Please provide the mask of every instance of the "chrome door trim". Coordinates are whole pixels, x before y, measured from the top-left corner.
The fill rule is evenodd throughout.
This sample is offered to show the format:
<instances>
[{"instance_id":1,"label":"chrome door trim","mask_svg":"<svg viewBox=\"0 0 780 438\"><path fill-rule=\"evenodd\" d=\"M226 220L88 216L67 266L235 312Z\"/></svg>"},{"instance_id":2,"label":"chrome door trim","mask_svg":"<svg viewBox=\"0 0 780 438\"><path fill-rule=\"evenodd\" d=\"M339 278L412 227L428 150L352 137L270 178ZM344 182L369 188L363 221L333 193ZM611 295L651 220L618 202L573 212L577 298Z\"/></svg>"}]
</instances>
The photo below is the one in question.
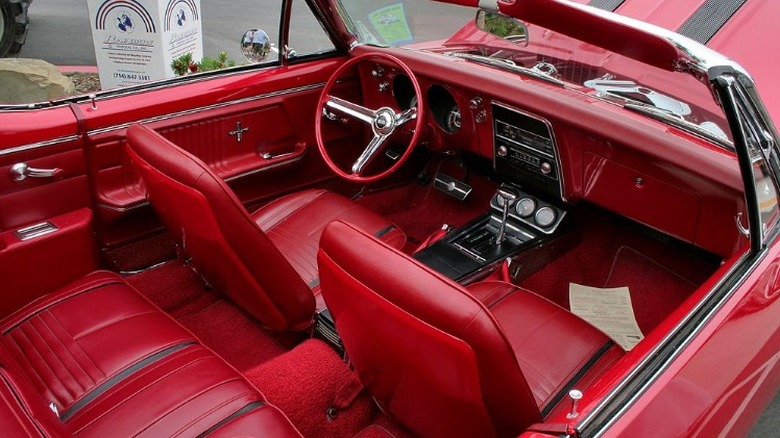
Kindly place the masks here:
<instances>
[{"instance_id":1,"label":"chrome door trim","mask_svg":"<svg viewBox=\"0 0 780 438\"><path fill-rule=\"evenodd\" d=\"M6 156L18 153L30 151L49 147L65 143L79 141L79 135L70 135L68 136L58 137L53 139L40 142L26 144L5 149L0 150L0 157Z\"/></svg>"}]
</instances>

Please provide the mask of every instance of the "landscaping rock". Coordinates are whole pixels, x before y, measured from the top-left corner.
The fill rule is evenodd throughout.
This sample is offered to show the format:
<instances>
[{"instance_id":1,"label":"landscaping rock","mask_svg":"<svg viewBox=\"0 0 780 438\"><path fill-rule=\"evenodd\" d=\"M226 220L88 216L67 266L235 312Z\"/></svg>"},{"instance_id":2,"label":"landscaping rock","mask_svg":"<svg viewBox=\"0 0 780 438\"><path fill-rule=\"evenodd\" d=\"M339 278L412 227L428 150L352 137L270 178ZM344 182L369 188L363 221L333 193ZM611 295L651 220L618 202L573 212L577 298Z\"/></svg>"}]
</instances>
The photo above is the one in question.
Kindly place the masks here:
<instances>
[{"instance_id":1,"label":"landscaping rock","mask_svg":"<svg viewBox=\"0 0 780 438\"><path fill-rule=\"evenodd\" d=\"M55 66L42 60L17 58L0 59L0 103L11 104L21 104L48 101L75 94L75 90L73 82L62 74Z\"/></svg>"}]
</instances>

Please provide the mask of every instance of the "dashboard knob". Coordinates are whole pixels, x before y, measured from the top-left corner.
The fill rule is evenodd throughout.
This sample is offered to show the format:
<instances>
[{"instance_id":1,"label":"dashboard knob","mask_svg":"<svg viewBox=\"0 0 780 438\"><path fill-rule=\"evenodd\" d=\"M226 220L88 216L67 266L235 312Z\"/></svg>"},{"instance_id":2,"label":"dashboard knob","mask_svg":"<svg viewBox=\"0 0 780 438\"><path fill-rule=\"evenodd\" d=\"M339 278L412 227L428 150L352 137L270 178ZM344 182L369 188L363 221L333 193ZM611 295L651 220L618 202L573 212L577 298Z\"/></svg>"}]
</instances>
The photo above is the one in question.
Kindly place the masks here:
<instances>
[{"instance_id":1,"label":"dashboard knob","mask_svg":"<svg viewBox=\"0 0 780 438\"><path fill-rule=\"evenodd\" d=\"M501 157L506 157L508 153L508 151L506 147L502 145L497 148L497 155Z\"/></svg>"},{"instance_id":2,"label":"dashboard knob","mask_svg":"<svg viewBox=\"0 0 780 438\"><path fill-rule=\"evenodd\" d=\"M390 88L390 84L387 82L381 82L378 86L378 90L381 92L387 92Z\"/></svg>"},{"instance_id":3,"label":"dashboard knob","mask_svg":"<svg viewBox=\"0 0 780 438\"><path fill-rule=\"evenodd\" d=\"M543 174L547 175L551 173L552 171L552 167L550 163L546 162L542 162L540 166L540 170Z\"/></svg>"},{"instance_id":4,"label":"dashboard knob","mask_svg":"<svg viewBox=\"0 0 780 438\"><path fill-rule=\"evenodd\" d=\"M470 100L469 104L469 108L473 110L476 110L482 107L482 105L483 101L481 97L475 97Z\"/></svg>"}]
</instances>

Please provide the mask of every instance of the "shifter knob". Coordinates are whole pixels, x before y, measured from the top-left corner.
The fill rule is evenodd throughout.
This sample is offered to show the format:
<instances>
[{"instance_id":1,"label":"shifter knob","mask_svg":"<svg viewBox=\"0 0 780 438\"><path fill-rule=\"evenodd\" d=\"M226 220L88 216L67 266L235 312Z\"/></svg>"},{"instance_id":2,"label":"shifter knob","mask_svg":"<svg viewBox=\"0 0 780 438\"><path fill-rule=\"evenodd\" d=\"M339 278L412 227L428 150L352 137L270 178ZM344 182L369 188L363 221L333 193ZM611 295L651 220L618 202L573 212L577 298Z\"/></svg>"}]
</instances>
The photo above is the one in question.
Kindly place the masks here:
<instances>
[{"instance_id":1,"label":"shifter knob","mask_svg":"<svg viewBox=\"0 0 780 438\"><path fill-rule=\"evenodd\" d=\"M518 193L510 187L506 186L501 186L497 191L497 201L499 206L503 208L501 222L496 237L495 245L501 245L505 239L506 226L508 217L509 209L519 197Z\"/></svg>"},{"instance_id":2,"label":"shifter knob","mask_svg":"<svg viewBox=\"0 0 780 438\"><path fill-rule=\"evenodd\" d=\"M501 186L497 191L497 200L500 207L506 208L507 204L510 208L518 198L519 196L517 192L513 188L506 186Z\"/></svg>"}]
</instances>

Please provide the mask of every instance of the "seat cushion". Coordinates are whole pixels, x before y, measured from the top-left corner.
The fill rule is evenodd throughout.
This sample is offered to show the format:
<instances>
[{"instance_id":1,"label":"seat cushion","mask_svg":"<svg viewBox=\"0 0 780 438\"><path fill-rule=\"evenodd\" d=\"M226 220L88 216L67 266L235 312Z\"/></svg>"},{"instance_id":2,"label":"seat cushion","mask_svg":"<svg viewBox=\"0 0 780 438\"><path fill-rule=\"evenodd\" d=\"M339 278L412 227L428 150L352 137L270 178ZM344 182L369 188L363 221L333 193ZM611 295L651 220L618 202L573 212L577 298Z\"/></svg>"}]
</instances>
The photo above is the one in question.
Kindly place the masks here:
<instances>
[{"instance_id":1,"label":"seat cushion","mask_svg":"<svg viewBox=\"0 0 780 438\"><path fill-rule=\"evenodd\" d=\"M12 423L9 430L39 430L53 436L199 436L205 433L221 436L245 433L252 427L253 433L265 436L300 436L282 413L266 403L264 396L240 374L196 339L192 334L162 312L113 273L96 272L21 309L0 324L0 402L15 411L14 420L0 416L0 421Z\"/></svg>"},{"instance_id":2,"label":"seat cushion","mask_svg":"<svg viewBox=\"0 0 780 438\"><path fill-rule=\"evenodd\" d=\"M487 281L470 285L467 289L489 309L503 330L513 350L530 388L541 410L552 408L551 403L557 403L565 391L601 359L615 360L615 350L623 350L606 335L571 312L530 291L505 282Z\"/></svg>"},{"instance_id":3,"label":"seat cushion","mask_svg":"<svg viewBox=\"0 0 780 438\"><path fill-rule=\"evenodd\" d=\"M404 232L387 219L340 195L326 190L306 190L280 198L255 211L252 217L307 284L313 288L319 283L317 264L317 252L321 235L328 224L336 220L342 220L378 238L394 248L401 249L407 240Z\"/></svg>"},{"instance_id":4,"label":"seat cushion","mask_svg":"<svg viewBox=\"0 0 780 438\"><path fill-rule=\"evenodd\" d=\"M27 306L6 319L0 326L2 333L0 341L8 354L3 361L6 366L13 367L32 381L41 393L62 412L69 410L74 402L123 371L167 349L197 341L192 334L174 322L131 288L117 275L107 272L96 272Z\"/></svg>"}]
</instances>

